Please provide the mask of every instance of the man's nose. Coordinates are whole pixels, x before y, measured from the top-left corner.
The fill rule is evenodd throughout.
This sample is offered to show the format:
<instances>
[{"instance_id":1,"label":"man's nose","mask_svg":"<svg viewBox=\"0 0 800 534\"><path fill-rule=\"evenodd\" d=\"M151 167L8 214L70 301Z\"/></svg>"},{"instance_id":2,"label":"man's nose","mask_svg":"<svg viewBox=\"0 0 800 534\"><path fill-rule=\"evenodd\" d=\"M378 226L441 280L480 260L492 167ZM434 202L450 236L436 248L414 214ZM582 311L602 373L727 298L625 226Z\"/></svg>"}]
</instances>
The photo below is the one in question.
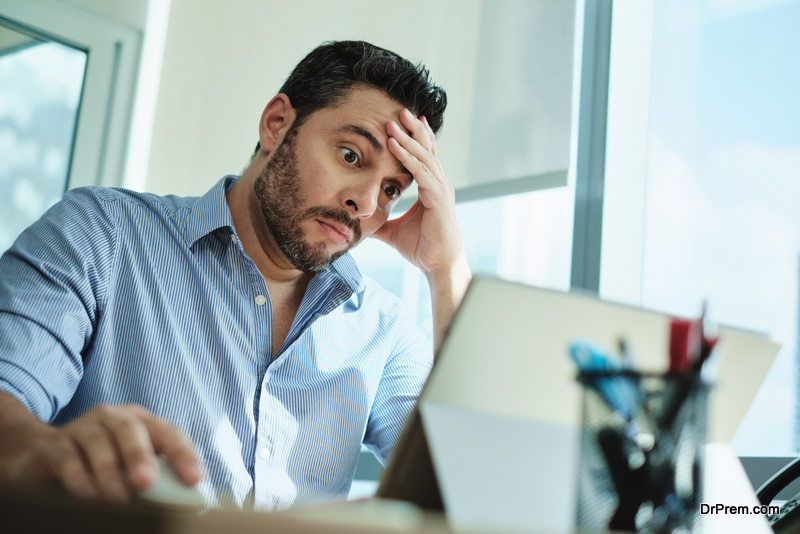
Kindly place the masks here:
<instances>
[{"instance_id":1,"label":"man's nose","mask_svg":"<svg viewBox=\"0 0 800 534\"><path fill-rule=\"evenodd\" d=\"M380 184L372 183L365 183L355 187L349 188L342 196L341 206L353 217L364 219L371 217L375 212L378 206L378 197L380 189Z\"/></svg>"}]
</instances>

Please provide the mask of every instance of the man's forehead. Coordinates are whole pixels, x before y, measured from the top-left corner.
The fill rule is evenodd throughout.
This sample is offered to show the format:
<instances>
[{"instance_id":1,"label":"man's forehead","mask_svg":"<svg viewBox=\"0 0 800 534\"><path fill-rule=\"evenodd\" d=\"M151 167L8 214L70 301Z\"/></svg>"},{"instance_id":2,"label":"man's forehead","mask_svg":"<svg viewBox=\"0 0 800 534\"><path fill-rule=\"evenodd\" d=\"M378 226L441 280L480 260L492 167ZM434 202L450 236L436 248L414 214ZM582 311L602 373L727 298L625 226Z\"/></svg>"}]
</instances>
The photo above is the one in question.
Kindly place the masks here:
<instances>
[{"instance_id":1,"label":"man's forehead","mask_svg":"<svg viewBox=\"0 0 800 534\"><path fill-rule=\"evenodd\" d=\"M354 124L347 124L340 127L337 131L341 133L351 133L362 137L371 145L378 155L382 155L384 150L383 145L371 131L361 126Z\"/></svg>"},{"instance_id":2,"label":"man's forehead","mask_svg":"<svg viewBox=\"0 0 800 534\"><path fill-rule=\"evenodd\" d=\"M397 123L405 130L400 121L400 114L404 106L378 89L366 87L357 87L350 90L346 96L330 110L336 110L349 118L350 122L357 123L366 123L371 125L380 126L381 131L384 131L385 123L391 120Z\"/></svg>"}]
</instances>

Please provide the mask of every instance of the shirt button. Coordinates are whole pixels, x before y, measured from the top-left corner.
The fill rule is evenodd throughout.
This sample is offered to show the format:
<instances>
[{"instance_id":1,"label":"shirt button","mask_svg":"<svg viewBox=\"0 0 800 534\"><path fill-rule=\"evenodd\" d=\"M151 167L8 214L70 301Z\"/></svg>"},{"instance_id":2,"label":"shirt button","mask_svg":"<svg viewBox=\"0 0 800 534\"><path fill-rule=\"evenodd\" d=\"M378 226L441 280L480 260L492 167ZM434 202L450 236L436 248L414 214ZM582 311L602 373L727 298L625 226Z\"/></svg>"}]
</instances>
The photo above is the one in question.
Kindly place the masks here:
<instances>
[{"instance_id":1,"label":"shirt button","mask_svg":"<svg viewBox=\"0 0 800 534\"><path fill-rule=\"evenodd\" d=\"M261 460L266 460L269 456L269 450L265 447L264 447L259 450L258 455Z\"/></svg>"},{"instance_id":2,"label":"shirt button","mask_svg":"<svg viewBox=\"0 0 800 534\"><path fill-rule=\"evenodd\" d=\"M231 239L234 244L237 243L237 239L236 235L232 234L231 235Z\"/></svg>"},{"instance_id":3,"label":"shirt button","mask_svg":"<svg viewBox=\"0 0 800 534\"><path fill-rule=\"evenodd\" d=\"M266 303L266 299L263 295L259 295L255 297L255 303L260 306L264 305Z\"/></svg>"}]
</instances>

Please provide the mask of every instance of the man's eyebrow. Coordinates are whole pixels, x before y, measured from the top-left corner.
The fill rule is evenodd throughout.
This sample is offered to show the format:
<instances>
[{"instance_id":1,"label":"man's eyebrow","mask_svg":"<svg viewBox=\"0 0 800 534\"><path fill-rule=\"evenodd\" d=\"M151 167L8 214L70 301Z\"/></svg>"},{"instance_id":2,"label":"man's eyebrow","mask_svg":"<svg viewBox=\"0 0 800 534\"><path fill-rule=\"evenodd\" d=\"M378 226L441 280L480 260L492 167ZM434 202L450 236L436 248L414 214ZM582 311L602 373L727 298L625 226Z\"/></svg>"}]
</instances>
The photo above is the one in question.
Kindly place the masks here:
<instances>
[{"instance_id":1,"label":"man's eyebrow","mask_svg":"<svg viewBox=\"0 0 800 534\"><path fill-rule=\"evenodd\" d=\"M339 131L358 135L366 139L379 156L383 153L383 146L371 132L357 125L349 124L339 129Z\"/></svg>"},{"instance_id":2,"label":"man's eyebrow","mask_svg":"<svg viewBox=\"0 0 800 534\"><path fill-rule=\"evenodd\" d=\"M353 124L349 124L338 129L340 132L351 133L358 135L366 139L379 156L383 153L383 146L371 132L359 126ZM404 167L401 166L398 174L405 174L409 176L412 182L414 179L413 174Z\"/></svg>"}]
</instances>

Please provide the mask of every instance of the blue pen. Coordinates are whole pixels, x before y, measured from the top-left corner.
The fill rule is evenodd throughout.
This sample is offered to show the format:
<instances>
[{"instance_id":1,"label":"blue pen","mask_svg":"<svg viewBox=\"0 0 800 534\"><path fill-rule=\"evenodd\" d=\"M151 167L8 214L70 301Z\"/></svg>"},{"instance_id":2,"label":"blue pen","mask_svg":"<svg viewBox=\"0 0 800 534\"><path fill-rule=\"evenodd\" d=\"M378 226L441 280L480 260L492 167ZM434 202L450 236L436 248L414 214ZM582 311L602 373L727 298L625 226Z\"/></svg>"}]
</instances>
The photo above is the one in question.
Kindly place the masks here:
<instances>
[{"instance_id":1,"label":"blue pen","mask_svg":"<svg viewBox=\"0 0 800 534\"><path fill-rule=\"evenodd\" d=\"M632 419L638 409L639 403L638 391L633 379L627 376L606 376L595 378L589 383L613 410L619 413L628 420ZM625 370L619 362L613 359L602 349L586 341L576 339L570 346L570 355L577 365L581 373L587 373L620 372Z\"/></svg>"}]
</instances>

